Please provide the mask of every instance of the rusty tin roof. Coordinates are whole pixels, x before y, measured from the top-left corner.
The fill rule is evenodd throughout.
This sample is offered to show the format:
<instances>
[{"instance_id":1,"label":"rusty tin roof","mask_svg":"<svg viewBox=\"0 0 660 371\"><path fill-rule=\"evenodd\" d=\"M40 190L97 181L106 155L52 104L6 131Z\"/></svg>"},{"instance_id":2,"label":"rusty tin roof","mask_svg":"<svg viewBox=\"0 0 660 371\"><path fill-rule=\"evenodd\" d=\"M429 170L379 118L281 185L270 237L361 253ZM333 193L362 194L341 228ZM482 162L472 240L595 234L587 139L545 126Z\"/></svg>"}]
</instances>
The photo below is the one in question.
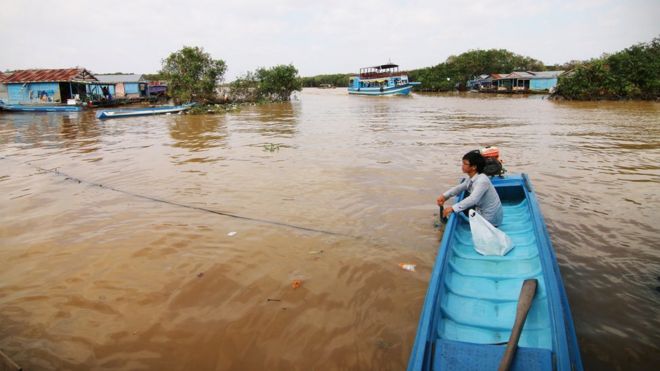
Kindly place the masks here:
<instances>
[{"instance_id":1,"label":"rusty tin roof","mask_svg":"<svg viewBox=\"0 0 660 371\"><path fill-rule=\"evenodd\" d=\"M99 81L90 72L82 68L73 68L69 69L41 69L19 70L12 73L4 77L4 83L17 83L40 82L92 82Z\"/></svg>"}]
</instances>

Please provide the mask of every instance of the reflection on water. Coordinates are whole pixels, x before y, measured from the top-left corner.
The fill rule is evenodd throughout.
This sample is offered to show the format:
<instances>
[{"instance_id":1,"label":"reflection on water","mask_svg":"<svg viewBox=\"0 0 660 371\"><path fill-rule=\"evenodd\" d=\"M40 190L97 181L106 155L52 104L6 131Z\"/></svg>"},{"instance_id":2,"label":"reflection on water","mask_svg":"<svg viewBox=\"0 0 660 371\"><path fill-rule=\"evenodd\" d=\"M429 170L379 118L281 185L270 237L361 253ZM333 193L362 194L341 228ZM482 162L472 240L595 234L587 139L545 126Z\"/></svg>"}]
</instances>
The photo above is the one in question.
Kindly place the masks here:
<instances>
[{"instance_id":1,"label":"reflection on water","mask_svg":"<svg viewBox=\"0 0 660 371\"><path fill-rule=\"evenodd\" d=\"M541 202L571 304L586 369L652 369L659 361L660 252L657 248L660 170L660 106L656 103L614 102L550 102L542 96L511 97L471 94L431 94L400 98L349 97L342 89L326 90L305 90L299 102L244 107L241 111L218 115L176 115L97 121L92 111L73 114L0 114L0 191L0 347L26 369L405 369L441 233L433 227L436 196L460 177L460 158L467 150L486 145L500 146L508 171L529 173ZM79 183L38 169L56 169L86 182ZM192 209L135 197L131 193L199 208ZM417 272L401 271L399 262L417 263ZM243 219L214 214L204 209L250 218ZM288 225L340 234L336 235L292 228ZM290 287L293 279L303 280L300 289Z\"/></svg>"}]
</instances>

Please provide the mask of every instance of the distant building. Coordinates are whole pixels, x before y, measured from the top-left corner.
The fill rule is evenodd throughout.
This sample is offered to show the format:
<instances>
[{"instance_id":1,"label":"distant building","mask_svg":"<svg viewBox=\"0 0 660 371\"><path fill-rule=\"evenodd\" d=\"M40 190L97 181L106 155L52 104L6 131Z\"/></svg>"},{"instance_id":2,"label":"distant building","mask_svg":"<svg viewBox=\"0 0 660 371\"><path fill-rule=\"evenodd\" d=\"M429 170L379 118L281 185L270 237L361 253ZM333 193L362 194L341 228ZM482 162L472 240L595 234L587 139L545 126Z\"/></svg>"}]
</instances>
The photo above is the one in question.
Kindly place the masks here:
<instances>
[{"instance_id":1,"label":"distant building","mask_svg":"<svg viewBox=\"0 0 660 371\"><path fill-rule=\"evenodd\" d=\"M482 75L475 77L471 80L468 80L465 87L469 90L486 90L492 88L492 80L491 75L486 74L482 74Z\"/></svg>"},{"instance_id":2,"label":"distant building","mask_svg":"<svg viewBox=\"0 0 660 371\"><path fill-rule=\"evenodd\" d=\"M165 81L149 81L148 84L148 95L152 97L156 97L165 96L167 95L167 82Z\"/></svg>"},{"instance_id":3,"label":"distant building","mask_svg":"<svg viewBox=\"0 0 660 371\"><path fill-rule=\"evenodd\" d=\"M542 71L538 72L534 71L521 71L508 74L493 74L492 77L494 87L497 91L508 92L540 92L551 91L556 87L559 75L560 75L565 71Z\"/></svg>"},{"instance_id":4,"label":"distant building","mask_svg":"<svg viewBox=\"0 0 660 371\"><path fill-rule=\"evenodd\" d=\"M109 89L109 93L115 98L140 98L147 97L148 93L147 86L147 80L140 74L117 74L113 75L98 75L97 78L101 87L105 86Z\"/></svg>"},{"instance_id":5,"label":"distant building","mask_svg":"<svg viewBox=\"0 0 660 371\"><path fill-rule=\"evenodd\" d=\"M18 104L27 103L31 104L42 103L66 103L68 99L74 99L85 100L87 95L87 90L86 86L91 82L97 82L96 78L90 72L83 68L73 68L69 69L35 69L14 71L13 73L4 75L0 84L6 86L7 96L6 103L11 104Z\"/></svg>"}]
</instances>

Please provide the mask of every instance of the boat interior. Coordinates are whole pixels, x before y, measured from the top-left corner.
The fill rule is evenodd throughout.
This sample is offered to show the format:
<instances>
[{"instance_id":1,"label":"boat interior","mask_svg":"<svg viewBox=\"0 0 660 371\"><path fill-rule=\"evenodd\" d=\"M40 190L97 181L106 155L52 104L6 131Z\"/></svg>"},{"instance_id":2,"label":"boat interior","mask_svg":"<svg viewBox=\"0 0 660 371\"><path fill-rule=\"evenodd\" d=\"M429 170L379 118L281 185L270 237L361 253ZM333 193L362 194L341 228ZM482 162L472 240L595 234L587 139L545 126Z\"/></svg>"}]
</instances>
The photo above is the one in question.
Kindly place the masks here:
<instances>
[{"instance_id":1,"label":"boat interior","mask_svg":"<svg viewBox=\"0 0 660 371\"><path fill-rule=\"evenodd\" d=\"M534 220L522 184L497 187L504 209L503 223L500 227L513 241L514 247L506 256L483 256L476 252L473 245L469 222L465 214L459 214L455 231L448 245L444 283L439 290L436 321L432 328L436 329L433 369L445 369L450 365L456 366L457 359L484 363L477 365L462 364L465 369L489 369L496 368L509 338L516 314L518 300L523 281L529 278L538 279L538 287L518 344L520 348L513 368L527 370L552 369L552 358L553 342L550 315L539 253L539 245L534 229ZM466 352L474 356L465 357ZM484 347L485 343L493 346Z\"/></svg>"}]
</instances>

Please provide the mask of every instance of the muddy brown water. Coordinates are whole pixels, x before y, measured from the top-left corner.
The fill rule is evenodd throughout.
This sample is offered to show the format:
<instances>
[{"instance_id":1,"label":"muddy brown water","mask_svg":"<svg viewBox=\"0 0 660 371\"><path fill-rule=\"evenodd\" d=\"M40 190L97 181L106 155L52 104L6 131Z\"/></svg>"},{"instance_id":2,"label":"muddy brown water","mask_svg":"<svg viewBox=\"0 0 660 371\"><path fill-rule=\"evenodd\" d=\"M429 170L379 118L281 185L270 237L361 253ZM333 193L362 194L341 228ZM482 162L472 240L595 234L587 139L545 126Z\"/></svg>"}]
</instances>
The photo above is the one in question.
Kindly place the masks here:
<instances>
[{"instance_id":1,"label":"muddy brown water","mask_svg":"<svg viewBox=\"0 0 660 371\"><path fill-rule=\"evenodd\" d=\"M658 223L660 204L660 104L628 102L551 102L541 96L421 95L386 99L348 96L343 89L307 89L293 103L253 106L222 115L177 115L98 121L92 112L65 114L0 114L0 349L28 370L151 369L400 370L406 367L442 230L435 228L435 198L460 177L460 157L469 150L487 144L500 146L508 170L528 173L538 194L568 294L586 369L652 369L660 363L660 256ZM399 263L417 264L415 273L400 269ZM302 287L292 288L292 280L302 280Z\"/></svg>"}]
</instances>

